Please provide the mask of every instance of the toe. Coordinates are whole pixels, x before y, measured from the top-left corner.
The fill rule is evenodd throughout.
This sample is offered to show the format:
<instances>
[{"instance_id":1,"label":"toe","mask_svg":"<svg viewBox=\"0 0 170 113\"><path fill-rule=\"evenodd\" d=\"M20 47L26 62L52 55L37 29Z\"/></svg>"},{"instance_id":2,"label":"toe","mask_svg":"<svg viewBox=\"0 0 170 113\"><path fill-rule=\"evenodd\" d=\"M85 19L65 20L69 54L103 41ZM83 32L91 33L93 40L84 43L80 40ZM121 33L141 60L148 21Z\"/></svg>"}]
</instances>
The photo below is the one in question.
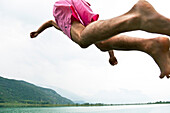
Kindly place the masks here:
<instances>
[{"instance_id":1,"label":"toe","mask_svg":"<svg viewBox=\"0 0 170 113\"><path fill-rule=\"evenodd\" d=\"M169 80L170 76L169 75L166 75L166 76Z\"/></svg>"},{"instance_id":2,"label":"toe","mask_svg":"<svg viewBox=\"0 0 170 113\"><path fill-rule=\"evenodd\" d=\"M162 79L166 76L165 75L161 73L160 77L159 75L160 79Z\"/></svg>"}]
</instances>

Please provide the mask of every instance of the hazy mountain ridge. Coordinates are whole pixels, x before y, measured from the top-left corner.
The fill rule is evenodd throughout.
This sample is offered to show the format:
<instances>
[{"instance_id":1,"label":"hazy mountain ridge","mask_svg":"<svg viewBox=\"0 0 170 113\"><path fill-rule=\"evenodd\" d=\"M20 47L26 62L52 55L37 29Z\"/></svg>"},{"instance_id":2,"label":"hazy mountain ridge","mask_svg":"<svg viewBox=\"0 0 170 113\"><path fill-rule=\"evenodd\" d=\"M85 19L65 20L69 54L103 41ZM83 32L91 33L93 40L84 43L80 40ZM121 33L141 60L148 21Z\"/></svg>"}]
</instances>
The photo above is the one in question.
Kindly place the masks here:
<instances>
[{"instance_id":1,"label":"hazy mountain ridge","mask_svg":"<svg viewBox=\"0 0 170 113\"><path fill-rule=\"evenodd\" d=\"M85 101L86 99L68 90L63 89L53 86L48 86L53 89L60 94L65 97L70 99L75 103L82 104L87 102Z\"/></svg>"},{"instance_id":2,"label":"hazy mountain ridge","mask_svg":"<svg viewBox=\"0 0 170 113\"><path fill-rule=\"evenodd\" d=\"M73 102L72 101L68 99L63 97L54 91L54 90L46 88L43 88L27 82L18 80L11 79L7 79L2 77L0 77L0 103L11 102L31 103L36 104L34 103L45 104L73 104Z\"/></svg>"}]
</instances>

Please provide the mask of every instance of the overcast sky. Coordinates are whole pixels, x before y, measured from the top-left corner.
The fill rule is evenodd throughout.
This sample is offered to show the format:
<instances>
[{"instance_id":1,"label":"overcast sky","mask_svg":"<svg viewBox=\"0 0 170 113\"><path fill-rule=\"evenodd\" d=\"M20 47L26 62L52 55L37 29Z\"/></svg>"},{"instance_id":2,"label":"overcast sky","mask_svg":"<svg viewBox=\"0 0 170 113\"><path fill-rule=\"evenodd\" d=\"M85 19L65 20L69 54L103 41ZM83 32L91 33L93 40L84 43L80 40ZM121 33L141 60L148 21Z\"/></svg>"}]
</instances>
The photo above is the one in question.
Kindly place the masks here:
<instances>
[{"instance_id":1,"label":"overcast sky","mask_svg":"<svg viewBox=\"0 0 170 113\"><path fill-rule=\"evenodd\" d=\"M91 102L118 103L138 102L159 101L170 100L170 90L169 92L170 81L165 78L161 80L159 77L160 72L159 69L151 57L144 53L135 51L115 51L115 55L119 62L117 66L111 66L108 62L109 55L105 52L102 52L93 45L86 49L82 49L61 32L56 30L53 28L48 29L37 37L36 39L30 39L28 34L32 31L37 30L38 27L47 20L54 19L52 14L53 6L56 0L0 0L0 76L13 79L24 80L31 83L45 87L56 87L64 89L82 97ZM86 0L92 5L91 7L95 13L99 13L100 17L99 19L106 19L121 15L129 10L138 0ZM170 9L168 0L148 0L155 7L158 12L167 17L170 18ZM160 35L138 31L127 33L127 35L148 38L156 37Z\"/></svg>"}]
</instances>

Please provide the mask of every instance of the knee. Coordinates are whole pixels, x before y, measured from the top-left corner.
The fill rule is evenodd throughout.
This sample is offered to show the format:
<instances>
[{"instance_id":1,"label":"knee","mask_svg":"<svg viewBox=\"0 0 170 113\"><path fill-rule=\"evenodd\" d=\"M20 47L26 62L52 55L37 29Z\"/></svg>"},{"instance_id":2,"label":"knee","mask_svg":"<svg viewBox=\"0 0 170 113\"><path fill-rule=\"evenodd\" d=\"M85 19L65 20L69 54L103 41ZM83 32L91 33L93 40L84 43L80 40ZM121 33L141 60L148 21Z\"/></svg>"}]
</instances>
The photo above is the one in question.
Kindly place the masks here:
<instances>
[{"instance_id":1,"label":"knee","mask_svg":"<svg viewBox=\"0 0 170 113\"><path fill-rule=\"evenodd\" d=\"M82 48L84 49L89 47L90 45L86 43L82 40L81 41L81 37L76 43Z\"/></svg>"},{"instance_id":2,"label":"knee","mask_svg":"<svg viewBox=\"0 0 170 113\"><path fill-rule=\"evenodd\" d=\"M82 48L84 48L84 49L89 47L89 46L92 44L88 43L88 41L82 39L84 38L80 37L78 41L78 45Z\"/></svg>"},{"instance_id":3,"label":"knee","mask_svg":"<svg viewBox=\"0 0 170 113\"><path fill-rule=\"evenodd\" d=\"M80 47L84 49L89 47L90 45L86 43L80 38L78 37L79 38L72 37L72 41L79 45Z\"/></svg>"},{"instance_id":4,"label":"knee","mask_svg":"<svg viewBox=\"0 0 170 113\"><path fill-rule=\"evenodd\" d=\"M84 42L81 38L77 36L78 37L73 37L72 35L72 41L79 45L81 48L87 48L89 45Z\"/></svg>"},{"instance_id":5,"label":"knee","mask_svg":"<svg viewBox=\"0 0 170 113\"><path fill-rule=\"evenodd\" d=\"M79 45L80 47L84 49L89 47L89 45L85 44L84 44L80 42Z\"/></svg>"},{"instance_id":6,"label":"knee","mask_svg":"<svg viewBox=\"0 0 170 113\"><path fill-rule=\"evenodd\" d=\"M81 32L77 31L77 29L71 29L71 31L72 41L76 43L82 48L86 48L90 46L92 44L89 44L87 40L84 39L87 39L81 36Z\"/></svg>"}]
</instances>

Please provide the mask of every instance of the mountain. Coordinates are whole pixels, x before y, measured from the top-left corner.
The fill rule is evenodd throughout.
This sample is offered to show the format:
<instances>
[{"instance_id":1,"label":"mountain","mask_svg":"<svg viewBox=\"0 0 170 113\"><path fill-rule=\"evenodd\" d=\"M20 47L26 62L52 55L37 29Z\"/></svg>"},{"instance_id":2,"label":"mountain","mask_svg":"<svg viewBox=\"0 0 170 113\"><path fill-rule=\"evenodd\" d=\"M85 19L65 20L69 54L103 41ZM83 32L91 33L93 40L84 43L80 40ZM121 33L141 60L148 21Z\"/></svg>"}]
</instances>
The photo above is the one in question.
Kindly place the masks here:
<instances>
[{"instance_id":1,"label":"mountain","mask_svg":"<svg viewBox=\"0 0 170 113\"><path fill-rule=\"evenodd\" d=\"M83 104L87 102L83 100L85 100L86 99L70 91L60 88L53 86L48 86L53 89L60 94L65 97L71 99L74 103Z\"/></svg>"},{"instance_id":2,"label":"mountain","mask_svg":"<svg viewBox=\"0 0 170 113\"><path fill-rule=\"evenodd\" d=\"M24 81L15 80L11 79L5 79L7 78L0 77L0 103L17 103L15 102L21 103L38 104L75 104L70 100L61 96L53 90L52 89L44 88L40 87Z\"/></svg>"}]
</instances>

